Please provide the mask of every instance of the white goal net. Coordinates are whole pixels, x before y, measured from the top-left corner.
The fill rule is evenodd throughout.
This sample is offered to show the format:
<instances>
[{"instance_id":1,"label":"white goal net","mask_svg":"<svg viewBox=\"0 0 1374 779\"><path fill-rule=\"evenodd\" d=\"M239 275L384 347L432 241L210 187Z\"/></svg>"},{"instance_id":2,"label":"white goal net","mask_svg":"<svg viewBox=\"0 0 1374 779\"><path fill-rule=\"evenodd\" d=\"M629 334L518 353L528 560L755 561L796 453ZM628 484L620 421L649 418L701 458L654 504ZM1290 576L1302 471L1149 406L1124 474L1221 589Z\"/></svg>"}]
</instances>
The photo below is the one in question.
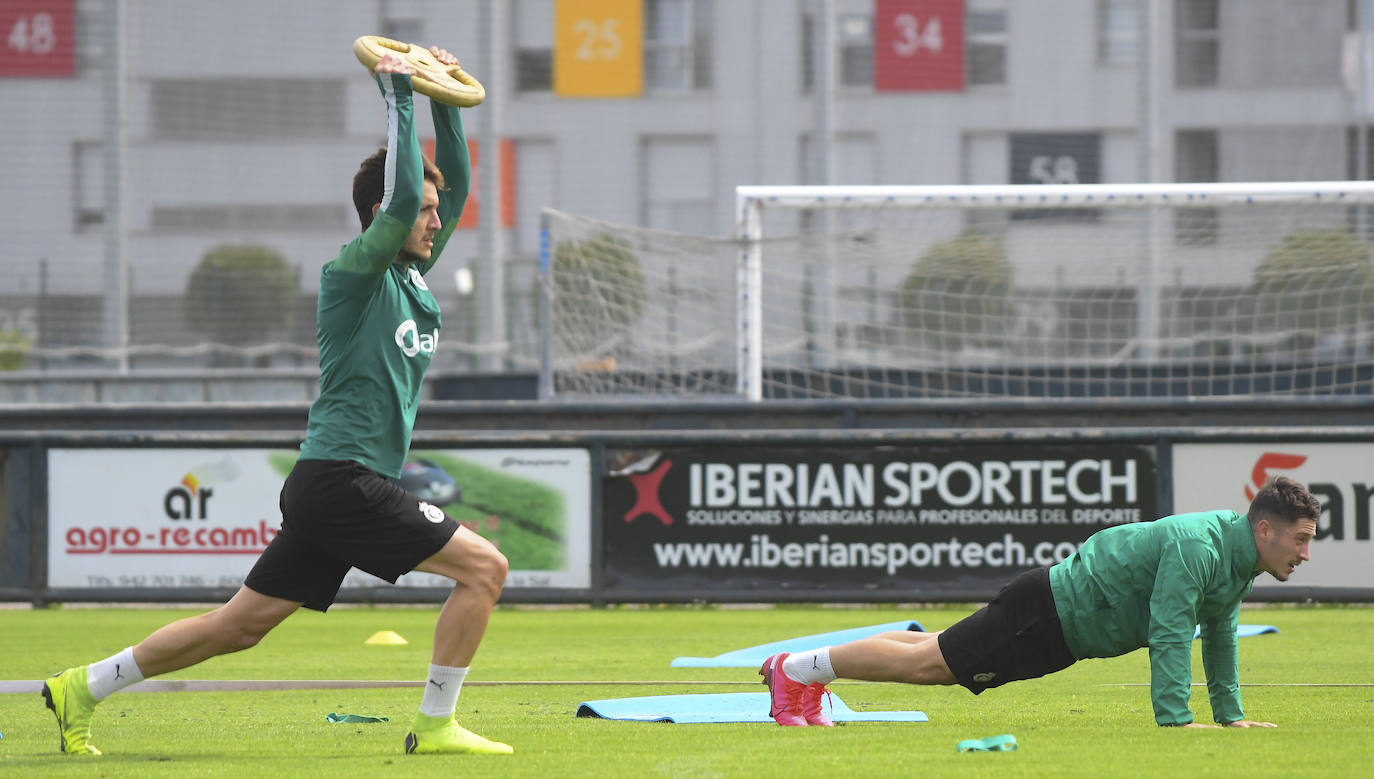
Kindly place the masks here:
<instances>
[{"instance_id":1,"label":"white goal net","mask_svg":"<svg viewBox=\"0 0 1374 779\"><path fill-rule=\"evenodd\" d=\"M1374 182L921 187L742 187L737 190L738 235L730 238L678 235L547 212L544 287L548 302L543 386L546 397L923 398L1126 397L1366 394L1374 390L1374 259Z\"/></svg>"}]
</instances>

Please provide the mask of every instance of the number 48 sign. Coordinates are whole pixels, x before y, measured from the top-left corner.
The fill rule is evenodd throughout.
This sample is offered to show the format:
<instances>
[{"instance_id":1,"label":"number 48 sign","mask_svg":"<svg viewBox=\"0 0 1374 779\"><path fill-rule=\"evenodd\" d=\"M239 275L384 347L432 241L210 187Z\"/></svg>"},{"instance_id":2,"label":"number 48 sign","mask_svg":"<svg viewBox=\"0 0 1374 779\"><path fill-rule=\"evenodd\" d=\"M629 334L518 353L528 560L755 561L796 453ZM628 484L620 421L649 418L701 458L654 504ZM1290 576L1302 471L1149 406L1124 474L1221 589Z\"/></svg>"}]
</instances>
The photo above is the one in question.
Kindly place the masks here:
<instances>
[{"instance_id":1,"label":"number 48 sign","mask_svg":"<svg viewBox=\"0 0 1374 779\"><path fill-rule=\"evenodd\" d=\"M958 91L963 89L964 48L963 43L964 0L875 0L874 27L874 84L877 91Z\"/></svg>"},{"instance_id":2,"label":"number 48 sign","mask_svg":"<svg viewBox=\"0 0 1374 779\"><path fill-rule=\"evenodd\" d=\"M69 77L75 74L74 21L74 0L6 0L0 3L0 63L0 77Z\"/></svg>"}]
</instances>

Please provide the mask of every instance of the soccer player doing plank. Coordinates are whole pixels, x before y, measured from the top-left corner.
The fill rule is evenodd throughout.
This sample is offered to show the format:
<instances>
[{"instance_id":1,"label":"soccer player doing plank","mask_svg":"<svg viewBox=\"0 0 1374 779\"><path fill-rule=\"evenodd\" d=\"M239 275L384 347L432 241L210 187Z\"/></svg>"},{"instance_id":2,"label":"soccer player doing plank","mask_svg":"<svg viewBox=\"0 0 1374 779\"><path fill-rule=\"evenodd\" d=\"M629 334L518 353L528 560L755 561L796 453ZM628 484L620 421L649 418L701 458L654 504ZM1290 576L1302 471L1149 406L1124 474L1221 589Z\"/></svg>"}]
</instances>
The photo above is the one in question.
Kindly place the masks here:
<instances>
[{"instance_id":1,"label":"soccer player doing plank","mask_svg":"<svg viewBox=\"0 0 1374 779\"><path fill-rule=\"evenodd\" d=\"M1308 559L1322 506L1302 485L1286 477L1274 477L1256 494L1246 515L1217 510L1116 526L1097 532L1062 563L1025 572L1006 585L985 607L941 632L898 631L804 652L772 654L759 671L769 688L772 718L786 726L831 725L821 706L825 685L839 678L931 685L962 685L975 695L1008 682L1037 678L1065 668L1081 659L1114 657L1148 646L1150 655L1151 695L1155 719L1160 726L1205 727L1274 727L1273 723L1245 720L1239 687L1237 630L1240 606L1260 572L1285 582ZM1196 722L1188 706L1193 638L1198 626L1214 725Z\"/></svg>"}]
</instances>

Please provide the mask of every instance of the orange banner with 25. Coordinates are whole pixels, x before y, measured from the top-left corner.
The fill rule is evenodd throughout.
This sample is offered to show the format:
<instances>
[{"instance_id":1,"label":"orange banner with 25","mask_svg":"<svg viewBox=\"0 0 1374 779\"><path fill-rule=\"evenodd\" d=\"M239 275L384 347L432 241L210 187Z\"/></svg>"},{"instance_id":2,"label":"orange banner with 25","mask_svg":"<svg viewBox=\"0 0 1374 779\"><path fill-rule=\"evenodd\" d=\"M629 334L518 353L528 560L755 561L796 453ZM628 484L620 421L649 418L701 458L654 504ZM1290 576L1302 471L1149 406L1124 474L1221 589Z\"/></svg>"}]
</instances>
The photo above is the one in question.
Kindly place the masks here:
<instances>
[{"instance_id":1,"label":"orange banner with 25","mask_svg":"<svg viewBox=\"0 0 1374 779\"><path fill-rule=\"evenodd\" d=\"M642 0L555 0L554 93L564 97L633 97L642 94L643 82L642 30Z\"/></svg>"}]
</instances>

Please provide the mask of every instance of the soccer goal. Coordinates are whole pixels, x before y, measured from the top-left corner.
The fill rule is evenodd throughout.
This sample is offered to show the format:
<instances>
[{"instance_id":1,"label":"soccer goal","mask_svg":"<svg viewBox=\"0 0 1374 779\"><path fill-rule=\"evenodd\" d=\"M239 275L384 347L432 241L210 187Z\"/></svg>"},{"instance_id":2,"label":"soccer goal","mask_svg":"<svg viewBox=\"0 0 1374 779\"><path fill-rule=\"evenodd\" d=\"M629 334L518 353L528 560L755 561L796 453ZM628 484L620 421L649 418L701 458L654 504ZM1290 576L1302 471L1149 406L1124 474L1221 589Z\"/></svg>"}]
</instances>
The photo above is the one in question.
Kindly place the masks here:
<instances>
[{"instance_id":1,"label":"soccer goal","mask_svg":"<svg viewBox=\"0 0 1374 779\"><path fill-rule=\"evenodd\" d=\"M1362 394L1374 391L1374 332L1374 182L890 187L739 187L736 194L737 235L726 237L672 234L547 212L543 272L546 303L543 390L545 397L837 398L1200 397L1204 396Z\"/></svg>"}]
</instances>

